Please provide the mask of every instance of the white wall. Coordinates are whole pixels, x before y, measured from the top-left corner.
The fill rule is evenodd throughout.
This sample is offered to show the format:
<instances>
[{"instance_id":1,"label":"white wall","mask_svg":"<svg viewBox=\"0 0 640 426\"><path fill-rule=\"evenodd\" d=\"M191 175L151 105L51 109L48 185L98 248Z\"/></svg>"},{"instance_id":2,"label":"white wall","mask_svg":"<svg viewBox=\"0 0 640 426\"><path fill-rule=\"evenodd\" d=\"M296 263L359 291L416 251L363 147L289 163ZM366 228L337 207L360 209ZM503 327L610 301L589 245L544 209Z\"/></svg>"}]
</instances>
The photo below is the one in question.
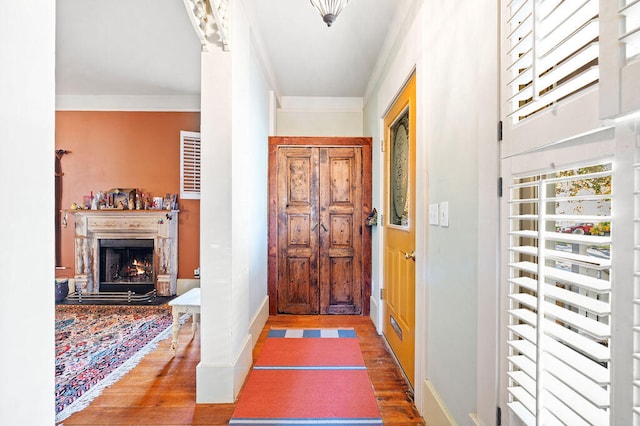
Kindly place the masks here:
<instances>
[{"instance_id":1,"label":"white wall","mask_svg":"<svg viewBox=\"0 0 640 426\"><path fill-rule=\"evenodd\" d=\"M380 120L414 65L417 77L417 191L417 215L419 222L416 245L417 346L416 351L416 402L427 424L472 424L471 414L485 425L495 423L496 376L497 240L497 203L498 149L496 129L498 118L497 58L498 4L492 1L465 0L457 2L421 2L418 10L409 10L408 21L400 22L400 37L390 44L389 52L393 52L381 68L378 85L374 85L365 107L365 134L380 138ZM449 228L427 226L428 204L449 201ZM382 201L379 154L375 154L378 168L375 172L374 206ZM379 259L374 255L373 278L375 283L381 279ZM486 318L480 317L479 312L492 314ZM481 359L491 365L478 365ZM374 244L374 253L380 250Z\"/></svg>"},{"instance_id":2,"label":"white wall","mask_svg":"<svg viewBox=\"0 0 640 426\"><path fill-rule=\"evenodd\" d=\"M0 139L2 146L0 157L0 193L5 204L0 213L0 219L3 224L0 253L0 266L3 276L2 295L0 299L0 328L2 332L3 348L0 352L0 416L3 424L28 425L54 425L55 412L54 383L54 218L54 171L55 31L55 2L45 1L28 2L0 2L0 60L3 65L0 69Z\"/></svg>"},{"instance_id":3,"label":"white wall","mask_svg":"<svg viewBox=\"0 0 640 426\"><path fill-rule=\"evenodd\" d=\"M328 98L283 96L280 100L280 107L277 111L277 136L326 136L361 137L363 133L363 103L362 98Z\"/></svg>"},{"instance_id":4,"label":"white wall","mask_svg":"<svg viewBox=\"0 0 640 426\"><path fill-rule=\"evenodd\" d=\"M250 85L250 94L251 102L248 111L247 123L249 130L248 148L252 155L247 157L247 162L244 169L248 176L248 185L247 190L250 195L250 203L247 221L247 232L252 242L249 247L249 283L250 293L249 314L253 315L260 310L267 296L268 230L268 190L267 186L268 172L268 145L270 104L269 87L254 48L251 52Z\"/></svg>"}]
</instances>

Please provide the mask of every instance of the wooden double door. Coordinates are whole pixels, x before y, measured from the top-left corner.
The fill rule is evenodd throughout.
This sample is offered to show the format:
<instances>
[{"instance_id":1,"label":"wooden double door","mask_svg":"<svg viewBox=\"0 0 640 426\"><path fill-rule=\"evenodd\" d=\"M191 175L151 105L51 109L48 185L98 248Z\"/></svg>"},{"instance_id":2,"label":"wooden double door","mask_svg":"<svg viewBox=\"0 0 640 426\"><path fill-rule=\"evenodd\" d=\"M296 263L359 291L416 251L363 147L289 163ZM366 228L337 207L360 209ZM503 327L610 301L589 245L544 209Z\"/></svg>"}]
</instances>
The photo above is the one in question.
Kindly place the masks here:
<instances>
[{"instance_id":1,"label":"wooden double door","mask_svg":"<svg viewBox=\"0 0 640 426\"><path fill-rule=\"evenodd\" d=\"M270 241L269 290L271 302L276 302L272 314L355 314L368 313L370 289L370 230L364 223L370 208L371 189L370 167L365 167L365 161L370 162L370 138L294 138L298 143L292 146L293 138L271 138L273 152L270 158L276 162L270 166ZM331 146L317 145L313 142L335 143ZM366 147L361 146L363 139L369 142ZM352 146L340 146L349 142ZM366 310L362 305L366 299Z\"/></svg>"}]
</instances>

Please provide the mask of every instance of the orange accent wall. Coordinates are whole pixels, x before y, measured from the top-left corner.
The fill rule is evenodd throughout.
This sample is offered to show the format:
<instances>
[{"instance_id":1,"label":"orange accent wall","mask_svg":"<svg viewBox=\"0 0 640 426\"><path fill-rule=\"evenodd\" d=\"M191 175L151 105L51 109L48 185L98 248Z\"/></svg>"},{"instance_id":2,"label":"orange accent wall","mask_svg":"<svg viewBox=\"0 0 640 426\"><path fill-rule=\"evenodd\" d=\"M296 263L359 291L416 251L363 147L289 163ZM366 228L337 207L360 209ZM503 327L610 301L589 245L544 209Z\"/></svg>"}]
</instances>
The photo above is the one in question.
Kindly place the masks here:
<instances>
[{"instance_id":1,"label":"orange accent wall","mask_svg":"<svg viewBox=\"0 0 640 426\"><path fill-rule=\"evenodd\" d=\"M153 196L163 196L167 193L180 193L180 130L200 131L200 114L189 112L113 112L57 111L56 116L56 148L72 151L62 158L62 208L67 209L75 202L81 205L84 195L114 188L137 188ZM178 278L193 278L193 270L199 266L199 244L200 200L179 200ZM62 266L69 267L68 276L74 275L74 221L72 215L68 215L68 226L61 231L61 252Z\"/></svg>"}]
</instances>

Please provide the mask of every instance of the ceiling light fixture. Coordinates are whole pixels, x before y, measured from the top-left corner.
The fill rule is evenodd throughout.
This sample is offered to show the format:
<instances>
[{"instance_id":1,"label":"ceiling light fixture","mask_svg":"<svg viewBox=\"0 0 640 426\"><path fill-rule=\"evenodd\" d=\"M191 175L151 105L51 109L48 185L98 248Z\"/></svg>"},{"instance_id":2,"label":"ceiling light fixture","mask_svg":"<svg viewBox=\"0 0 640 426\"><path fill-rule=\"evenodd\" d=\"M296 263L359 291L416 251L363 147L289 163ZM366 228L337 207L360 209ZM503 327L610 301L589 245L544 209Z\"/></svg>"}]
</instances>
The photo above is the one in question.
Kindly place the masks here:
<instances>
[{"instance_id":1,"label":"ceiling light fixture","mask_svg":"<svg viewBox=\"0 0 640 426\"><path fill-rule=\"evenodd\" d=\"M324 21L329 28L341 12L342 10L347 4L349 0L310 0L311 4L319 11Z\"/></svg>"}]
</instances>

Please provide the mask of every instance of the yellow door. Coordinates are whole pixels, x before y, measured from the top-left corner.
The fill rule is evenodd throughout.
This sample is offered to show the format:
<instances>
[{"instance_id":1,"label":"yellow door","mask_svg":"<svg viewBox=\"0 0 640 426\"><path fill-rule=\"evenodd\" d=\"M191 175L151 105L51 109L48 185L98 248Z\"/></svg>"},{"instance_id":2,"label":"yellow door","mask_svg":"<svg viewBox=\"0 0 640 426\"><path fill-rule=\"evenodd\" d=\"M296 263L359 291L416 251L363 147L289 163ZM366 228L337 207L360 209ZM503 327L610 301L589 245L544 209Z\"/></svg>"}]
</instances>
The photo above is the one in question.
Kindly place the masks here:
<instances>
[{"instance_id":1,"label":"yellow door","mask_svg":"<svg viewBox=\"0 0 640 426\"><path fill-rule=\"evenodd\" d=\"M414 75L395 102L385 118L385 199L384 230L384 291L383 295L384 317L383 332L412 386L414 385L415 332L415 232L416 226L415 203L415 186L416 174L415 169L416 123L415 90L416 84Z\"/></svg>"}]
</instances>

